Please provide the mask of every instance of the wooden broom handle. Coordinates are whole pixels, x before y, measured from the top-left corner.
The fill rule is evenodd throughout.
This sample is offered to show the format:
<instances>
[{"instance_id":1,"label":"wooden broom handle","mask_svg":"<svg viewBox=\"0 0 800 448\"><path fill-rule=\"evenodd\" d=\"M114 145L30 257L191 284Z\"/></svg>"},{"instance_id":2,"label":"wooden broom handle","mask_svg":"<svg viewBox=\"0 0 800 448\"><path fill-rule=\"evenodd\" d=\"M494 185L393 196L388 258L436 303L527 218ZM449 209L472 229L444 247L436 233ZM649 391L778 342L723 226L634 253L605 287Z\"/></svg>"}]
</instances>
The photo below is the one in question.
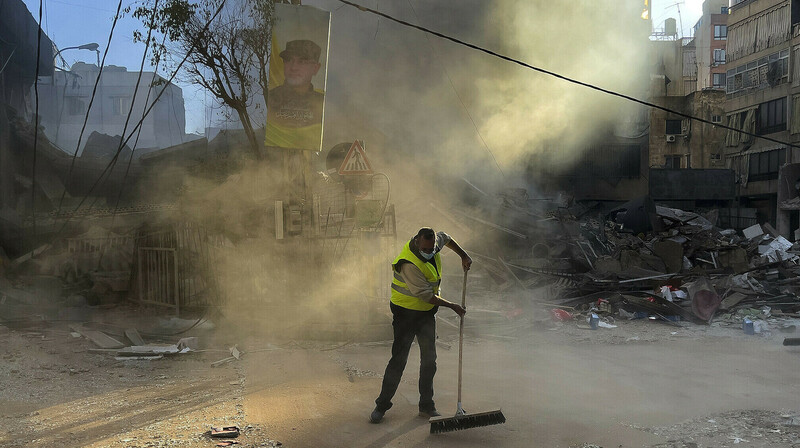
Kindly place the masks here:
<instances>
[{"instance_id":1,"label":"wooden broom handle","mask_svg":"<svg viewBox=\"0 0 800 448\"><path fill-rule=\"evenodd\" d=\"M463 350L463 338L464 320L464 316L460 316L459 335L459 354L458 377L458 411L463 412L461 404L462 400L462 372ZM464 273L462 289L462 299L461 304L462 308L465 308L467 278L467 272L465 269Z\"/></svg>"}]
</instances>

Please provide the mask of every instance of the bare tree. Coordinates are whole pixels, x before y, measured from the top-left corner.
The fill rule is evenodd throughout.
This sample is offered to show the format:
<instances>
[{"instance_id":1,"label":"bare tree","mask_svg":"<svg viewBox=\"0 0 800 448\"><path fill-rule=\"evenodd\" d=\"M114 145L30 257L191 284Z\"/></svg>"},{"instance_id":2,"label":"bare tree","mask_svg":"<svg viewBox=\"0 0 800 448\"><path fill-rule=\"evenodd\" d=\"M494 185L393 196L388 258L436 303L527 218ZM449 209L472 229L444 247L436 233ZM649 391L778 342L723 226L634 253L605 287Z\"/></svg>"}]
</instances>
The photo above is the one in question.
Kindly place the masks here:
<instances>
[{"instance_id":1,"label":"bare tree","mask_svg":"<svg viewBox=\"0 0 800 448\"><path fill-rule=\"evenodd\" d=\"M184 69L192 82L206 89L225 105L237 113L254 156L261 159L259 139L255 131L264 123L255 123L251 111L256 103L254 99L261 96L266 106L268 98L268 68L274 19L274 0L199 0L196 4L186 0L143 0L134 10L133 16L141 20L145 28L161 34L172 45L156 44L156 37L151 37L154 63L168 56L170 47L175 51L189 54ZM223 11L206 30L205 26L221 5ZM136 31L133 36L137 40L142 40L142 31Z\"/></svg>"}]
</instances>

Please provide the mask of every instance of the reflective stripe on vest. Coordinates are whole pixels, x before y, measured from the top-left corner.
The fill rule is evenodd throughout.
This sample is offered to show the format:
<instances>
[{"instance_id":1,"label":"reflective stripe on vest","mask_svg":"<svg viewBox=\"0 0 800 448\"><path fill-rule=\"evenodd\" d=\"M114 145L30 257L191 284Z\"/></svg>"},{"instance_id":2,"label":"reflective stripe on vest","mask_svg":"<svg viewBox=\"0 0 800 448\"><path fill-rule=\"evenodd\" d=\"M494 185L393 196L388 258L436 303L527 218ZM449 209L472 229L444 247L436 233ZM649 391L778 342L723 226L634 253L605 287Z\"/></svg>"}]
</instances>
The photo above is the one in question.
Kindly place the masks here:
<instances>
[{"instance_id":1,"label":"reflective stripe on vest","mask_svg":"<svg viewBox=\"0 0 800 448\"><path fill-rule=\"evenodd\" d=\"M420 260L410 249L410 240L405 245L399 256L393 261L392 265L394 276L392 283L391 303L408 309L422 311L428 311L435 306L413 295L408 288L401 275L397 272L396 267L400 260L405 260L415 265L424 275L433 289L434 294L438 294L441 281L441 275L439 271L441 268L441 258L438 252L434 255L433 260L436 264Z\"/></svg>"}]
</instances>

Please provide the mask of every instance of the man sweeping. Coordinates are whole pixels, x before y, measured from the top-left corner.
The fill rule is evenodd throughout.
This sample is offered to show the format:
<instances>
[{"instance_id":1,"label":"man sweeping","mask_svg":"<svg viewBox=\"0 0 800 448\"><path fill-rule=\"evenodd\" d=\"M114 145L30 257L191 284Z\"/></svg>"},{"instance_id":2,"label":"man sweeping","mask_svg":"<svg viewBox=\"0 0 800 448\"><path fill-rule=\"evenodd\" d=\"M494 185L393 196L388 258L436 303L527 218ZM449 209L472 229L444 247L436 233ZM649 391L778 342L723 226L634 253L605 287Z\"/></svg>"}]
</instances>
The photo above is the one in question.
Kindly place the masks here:
<instances>
[{"instance_id":1,"label":"man sweeping","mask_svg":"<svg viewBox=\"0 0 800 448\"><path fill-rule=\"evenodd\" d=\"M435 417L442 415L437 411L433 398L433 379L436 371L435 316L439 306L448 307L462 317L466 312L463 306L447 301L439 296L442 265L440 251L447 246L461 257L464 271L469 270L473 260L448 234L425 227L421 229L404 247L392 264L394 277L392 284L390 307L393 317L392 323L394 336L391 358L386 368L380 393L370 417L371 423L379 423L387 410L393 406L391 400L396 392L404 370L412 343L416 336L419 345L421 357L419 385L420 398L419 403L420 416Z\"/></svg>"}]
</instances>

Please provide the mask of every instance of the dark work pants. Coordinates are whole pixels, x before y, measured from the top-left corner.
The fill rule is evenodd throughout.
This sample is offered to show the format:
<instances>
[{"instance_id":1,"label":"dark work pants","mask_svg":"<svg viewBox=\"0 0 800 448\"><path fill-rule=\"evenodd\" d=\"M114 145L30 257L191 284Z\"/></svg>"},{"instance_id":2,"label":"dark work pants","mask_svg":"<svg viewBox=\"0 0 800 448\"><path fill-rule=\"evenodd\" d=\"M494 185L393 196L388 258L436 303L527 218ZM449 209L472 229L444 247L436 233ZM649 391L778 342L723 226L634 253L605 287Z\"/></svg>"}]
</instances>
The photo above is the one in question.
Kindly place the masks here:
<instances>
[{"instance_id":1,"label":"dark work pants","mask_svg":"<svg viewBox=\"0 0 800 448\"><path fill-rule=\"evenodd\" d=\"M392 356L386 368L379 397L375 400L378 411L384 412L393 406L391 400L396 392L406 365L411 345L416 336L419 345L421 357L419 383L419 391L420 395L419 406L420 410L429 410L435 407L433 399L433 379L436 371L435 320L436 307L429 311L419 311L407 309L390 302L390 306L393 316L393 324L394 339L392 347Z\"/></svg>"}]
</instances>

